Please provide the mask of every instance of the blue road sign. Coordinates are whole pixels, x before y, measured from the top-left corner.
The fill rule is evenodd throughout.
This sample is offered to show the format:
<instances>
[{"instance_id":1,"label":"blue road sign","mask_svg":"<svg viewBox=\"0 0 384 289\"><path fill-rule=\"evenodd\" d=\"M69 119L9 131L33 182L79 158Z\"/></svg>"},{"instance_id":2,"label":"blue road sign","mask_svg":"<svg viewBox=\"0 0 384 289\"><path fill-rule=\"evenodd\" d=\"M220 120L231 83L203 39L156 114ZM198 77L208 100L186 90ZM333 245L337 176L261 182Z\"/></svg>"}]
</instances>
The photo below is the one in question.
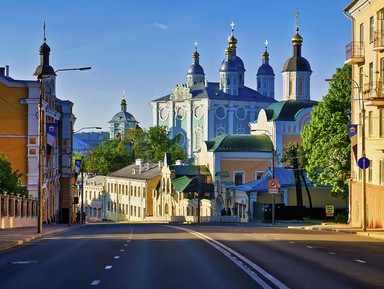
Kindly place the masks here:
<instances>
[{"instance_id":1,"label":"blue road sign","mask_svg":"<svg viewBox=\"0 0 384 289\"><path fill-rule=\"evenodd\" d=\"M358 166L362 169L364 169L369 168L370 164L370 160L369 159L365 157L361 157L358 161Z\"/></svg>"}]
</instances>

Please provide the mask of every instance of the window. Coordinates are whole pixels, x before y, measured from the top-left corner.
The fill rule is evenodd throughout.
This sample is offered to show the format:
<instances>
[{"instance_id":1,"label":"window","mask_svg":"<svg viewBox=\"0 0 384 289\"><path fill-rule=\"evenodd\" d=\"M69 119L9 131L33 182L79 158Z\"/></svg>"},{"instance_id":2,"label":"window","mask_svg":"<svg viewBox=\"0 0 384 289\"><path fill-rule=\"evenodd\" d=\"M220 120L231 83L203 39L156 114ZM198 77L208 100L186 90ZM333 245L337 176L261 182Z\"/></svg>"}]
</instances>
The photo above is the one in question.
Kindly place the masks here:
<instances>
[{"instance_id":1,"label":"window","mask_svg":"<svg viewBox=\"0 0 384 289\"><path fill-rule=\"evenodd\" d=\"M364 25L362 22L360 25L360 42L364 42Z\"/></svg>"},{"instance_id":2,"label":"window","mask_svg":"<svg viewBox=\"0 0 384 289\"><path fill-rule=\"evenodd\" d=\"M234 182L236 186L243 184L244 180L244 172L234 172Z\"/></svg>"},{"instance_id":3,"label":"window","mask_svg":"<svg viewBox=\"0 0 384 289\"><path fill-rule=\"evenodd\" d=\"M256 180L260 179L263 174L263 171L255 171L255 180Z\"/></svg>"},{"instance_id":4,"label":"window","mask_svg":"<svg viewBox=\"0 0 384 289\"><path fill-rule=\"evenodd\" d=\"M215 113L217 118L221 119L225 118L226 115L226 111L224 106L223 105L219 105L216 109Z\"/></svg>"},{"instance_id":5,"label":"window","mask_svg":"<svg viewBox=\"0 0 384 289\"><path fill-rule=\"evenodd\" d=\"M372 137L373 135L373 113L374 112L370 111L368 113L368 131L369 137Z\"/></svg>"},{"instance_id":6,"label":"window","mask_svg":"<svg viewBox=\"0 0 384 289\"><path fill-rule=\"evenodd\" d=\"M369 166L368 171L368 182L371 183L372 183L372 170L373 164L372 160L369 160L371 165Z\"/></svg>"},{"instance_id":7,"label":"window","mask_svg":"<svg viewBox=\"0 0 384 289\"><path fill-rule=\"evenodd\" d=\"M379 163L379 184L382 185L384 184L384 161L382 160L380 160Z\"/></svg>"},{"instance_id":8,"label":"window","mask_svg":"<svg viewBox=\"0 0 384 289\"><path fill-rule=\"evenodd\" d=\"M239 106L238 108L237 106L236 112L236 116L239 120L243 120L245 119L247 114L246 110L244 106Z\"/></svg>"},{"instance_id":9,"label":"window","mask_svg":"<svg viewBox=\"0 0 384 289\"><path fill-rule=\"evenodd\" d=\"M371 84L373 81L373 62L369 63L369 83Z\"/></svg>"},{"instance_id":10,"label":"window","mask_svg":"<svg viewBox=\"0 0 384 289\"><path fill-rule=\"evenodd\" d=\"M374 16L370 17L370 25L369 38L369 42L372 43L374 39L374 17L372 17Z\"/></svg>"},{"instance_id":11,"label":"window","mask_svg":"<svg viewBox=\"0 0 384 289\"><path fill-rule=\"evenodd\" d=\"M380 109L379 112L379 135L382 139L384 136L384 109Z\"/></svg>"},{"instance_id":12,"label":"window","mask_svg":"<svg viewBox=\"0 0 384 289\"><path fill-rule=\"evenodd\" d=\"M199 149L201 148L202 136L201 130L200 128L196 128L195 131L195 149Z\"/></svg>"}]
</instances>

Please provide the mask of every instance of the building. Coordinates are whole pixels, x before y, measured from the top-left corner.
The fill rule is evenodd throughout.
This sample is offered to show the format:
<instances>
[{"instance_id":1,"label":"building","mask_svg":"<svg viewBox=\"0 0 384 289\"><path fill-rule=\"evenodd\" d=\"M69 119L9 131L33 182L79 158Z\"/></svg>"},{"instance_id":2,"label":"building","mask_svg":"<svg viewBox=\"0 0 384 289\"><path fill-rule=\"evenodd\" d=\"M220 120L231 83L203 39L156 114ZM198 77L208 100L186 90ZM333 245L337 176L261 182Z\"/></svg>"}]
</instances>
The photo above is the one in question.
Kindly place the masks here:
<instances>
[{"instance_id":1,"label":"building","mask_svg":"<svg viewBox=\"0 0 384 289\"><path fill-rule=\"evenodd\" d=\"M0 83L1 107L0 120L1 124L0 133L0 150L6 154L12 165L13 170L18 170L23 175L21 179L22 184L26 189L26 195L37 200L41 188L42 222L68 222L69 210L72 203L72 171L71 167L72 161L72 131L75 118L72 112L73 103L67 100L61 100L56 97L56 73L49 63L50 48L47 44L44 35L44 41L39 50L40 56L40 63L34 74L37 80L15 80L9 76L9 67L0 69ZM39 162L39 130L41 130L43 143L41 144L42 152L41 166ZM38 119L40 101L42 121ZM42 174L38 174L40 166Z\"/></svg>"},{"instance_id":2,"label":"building","mask_svg":"<svg viewBox=\"0 0 384 289\"><path fill-rule=\"evenodd\" d=\"M143 163L142 159L137 159L135 163L121 169L106 176L106 190L104 198L104 219L115 221L144 221L148 217L154 216L153 215L152 191L155 187L160 179L160 169L158 164Z\"/></svg>"},{"instance_id":3,"label":"building","mask_svg":"<svg viewBox=\"0 0 384 289\"><path fill-rule=\"evenodd\" d=\"M301 51L303 40L299 33L299 28L297 25L295 34L292 38L293 55L285 63L282 71L283 77L283 92L282 101L276 102L265 108L260 110L256 120L250 123L251 134L263 134L267 133L271 138L275 149L278 155L283 155L284 146L292 142L296 142L301 143L301 138L300 133L304 126L310 123L312 107L318 103L311 100L310 91L310 77L312 73L309 61L303 57Z\"/></svg>"},{"instance_id":4,"label":"building","mask_svg":"<svg viewBox=\"0 0 384 289\"><path fill-rule=\"evenodd\" d=\"M86 221L98 221L106 219L106 215L107 199L105 198L106 186L106 176L90 176L83 174L78 180L80 184L84 184L81 189L81 185L77 193L78 200L76 211L77 215L83 211L85 214ZM80 179L84 176L84 180ZM79 221L77 218L77 222Z\"/></svg>"},{"instance_id":5,"label":"building","mask_svg":"<svg viewBox=\"0 0 384 289\"><path fill-rule=\"evenodd\" d=\"M345 8L344 13L351 22L352 32L352 41L346 45L346 64L352 65L352 118L351 123L357 125L358 147L358 158L365 157L369 160L369 166L363 169L359 167L351 153L351 176L349 196L350 204L350 223L354 226L360 226L364 229L368 228L384 228L384 222L384 103L384 92L383 88L384 76L384 2L379 0L354 0Z\"/></svg>"},{"instance_id":6,"label":"building","mask_svg":"<svg viewBox=\"0 0 384 289\"><path fill-rule=\"evenodd\" d=\"M153 191L153 216L155 220L178 222L181 221L191 221L196 222L200 220L200 217L208 217L216 215L214 202L212 202L214 189L211 174L206 166L187 165L183 164L178 161L173 165L170 153L166 153L163 166L161 169L161 178Z\"/></svg>"},{"instance_id":7,"label":"building","mask_svg":"<svg viewBox=\"0 0 384 289\"><path fill-rule=\"evenodd\" d=\"M273 177L278 180L278 192L275 196L276 212L277 219L295 219L297 215L297 202L295 180L294 173L292 169L278 167L276 168L268 168L259 179L242 185L229 187L228 189L229 193L237 198L231 198L233 210L234 214L239 216L242 222L246 222L250 220L266 220L271 218L269 208L272 201L272 195L268 192L269 180ZM318 186L314 186L306 177L306 182L308 186L308 191L303 189L303 210L307 210L312 203L312 210L304 213L307 216L317 218L326 218L325 211L327 205L332 205L335 211L345 211L347 205L347 201L341 198L330 197L330 187Z\"/></svg>"},{"instance_id":8,"label":"building","mask_svg":"<svg viewBox=\"0 0 384 289\"><path fill-rule=\"evenodd\" d=\"M274 98L274 73L269 64L269 56L266 50L264 54L262 67L258 73L257 78L260 88L260 92L246 86L244 81L245 71L243 60L236 54L237 40L234 36L233 22L232 25L231 35L228 40L228 44L225 57L219 70L219 82L206 82L204 68L200 65L199 56L196 43L191 66L187 73L187 83L178 85L167 95L151 102L154 126L167 126L170 132L170 138L180 134L180 145L184 146L188 157L192 157L201 149L203 142L223 134L250 134L248 123L254 121L261 108L265 108L272 103L277 102Z\"/></svg>"},{"instance_id":9,"label":"building","mask_svg":"<svg viewBox=\"0 0 384 289\"><path fill-rule=\"evenodd\" d=\"M273 146L271 140L268 135L258 135L244 134L240 135L222 135L205 142L199 156L199 160L201 164L206 164L208 168L214 177L216 189L215 195L216 209L220 213L223 209L233 211L234 209L234 204L231 200L235 200L236 196L230 193L227 188L240 185L259 179L267 168L272 166L273 157L272 159Z\"/></svg>"},{"instance_id":10,"label":"building","mask_svg":"<svg viewBox=\"0 0 384 289\"><path fill-rule=\"evenodd\" d=\"M109 122L110 126L109 130L110 132L110 139L122 139L126 138L127 134L127 130L132 129L136 129L140 128L139 123L132 114L127 111L127 103L125 99L124 92L123 95L121 102L121 108L120 112L116 113L113 117Z\"/></svg>"}]
</instances>

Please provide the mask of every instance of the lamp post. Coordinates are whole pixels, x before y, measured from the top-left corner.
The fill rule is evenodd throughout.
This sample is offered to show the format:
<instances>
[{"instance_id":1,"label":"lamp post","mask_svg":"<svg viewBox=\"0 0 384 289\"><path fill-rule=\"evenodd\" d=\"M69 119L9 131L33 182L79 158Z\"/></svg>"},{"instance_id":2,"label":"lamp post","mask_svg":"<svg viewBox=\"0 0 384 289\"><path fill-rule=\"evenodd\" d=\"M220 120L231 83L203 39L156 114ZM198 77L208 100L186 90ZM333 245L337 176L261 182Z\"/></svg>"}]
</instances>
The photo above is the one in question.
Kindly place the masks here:
<instances>
[{"instance_id":1,"label":"lamp post","mask_svg":"<svg viewBox=\"0 0 384 289\"><path fill-rule=\"evenodd\" d=\"M364 99L362 95L362 89L360 85L354 79L350 78L333 78L324 80L328 82L343 81L350 81L354 83L358 89L358 96L357 100L362 102L359 102L359 108L361 112L361 133L362 141L361 139L362 154L361 152L362 168L363 172L362 173L362 210L361 215L362 219L361 223L362 231L366 231L367 227L366 220L366 168L370 165L366 163L366 156L365 125L365 121L366 113Z\"/></svg>"},{"instance_id":2,"label":"lamp post","mask_svg":"<svg viewBox=\"0 0 384 289\"><path fill-rule=\"evenodd\" d=\"M41 70L39 74L35 74L40 82L39 104L38 107L38 149L39 153L38 164L38 233L42 233L43 215L43 211L42 204L43 206L42 196L43 174L43 160L44 156L43 151L44 151L43 144L44 121L43 106L43 88L44 90L43 84L43 80L52 76L55 76L57 72L65 71L78 70L82 71L91 69L91 67L82 67L80 68L71 68L59 69L55 71L51 70L47 73L47 71ZM69 223L70 221L72 189L70 186L69 213Z\"/></svg>"}]
</instances>

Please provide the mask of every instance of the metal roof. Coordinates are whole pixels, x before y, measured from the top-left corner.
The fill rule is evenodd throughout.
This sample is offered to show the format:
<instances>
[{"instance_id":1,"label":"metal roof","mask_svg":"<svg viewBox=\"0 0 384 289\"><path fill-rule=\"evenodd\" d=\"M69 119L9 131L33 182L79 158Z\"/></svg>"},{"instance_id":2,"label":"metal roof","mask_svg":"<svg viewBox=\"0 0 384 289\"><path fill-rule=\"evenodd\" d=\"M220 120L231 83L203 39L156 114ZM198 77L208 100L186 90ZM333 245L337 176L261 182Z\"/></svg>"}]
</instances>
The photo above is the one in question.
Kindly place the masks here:
<instances>
[{"instance_id":1,"label":"metal roof","mask_svg":"<svg viewBox=\"0 0 384 289\"><path fill-rule=\"evenodd\" d=\"M258 135L240 134L228 135L230 134L225 134L214 138L209 141L205 141L208 151L215 152L271 152L273 148L272 142L268 135L264 134Z\"/></svg>"}]
</instances>

